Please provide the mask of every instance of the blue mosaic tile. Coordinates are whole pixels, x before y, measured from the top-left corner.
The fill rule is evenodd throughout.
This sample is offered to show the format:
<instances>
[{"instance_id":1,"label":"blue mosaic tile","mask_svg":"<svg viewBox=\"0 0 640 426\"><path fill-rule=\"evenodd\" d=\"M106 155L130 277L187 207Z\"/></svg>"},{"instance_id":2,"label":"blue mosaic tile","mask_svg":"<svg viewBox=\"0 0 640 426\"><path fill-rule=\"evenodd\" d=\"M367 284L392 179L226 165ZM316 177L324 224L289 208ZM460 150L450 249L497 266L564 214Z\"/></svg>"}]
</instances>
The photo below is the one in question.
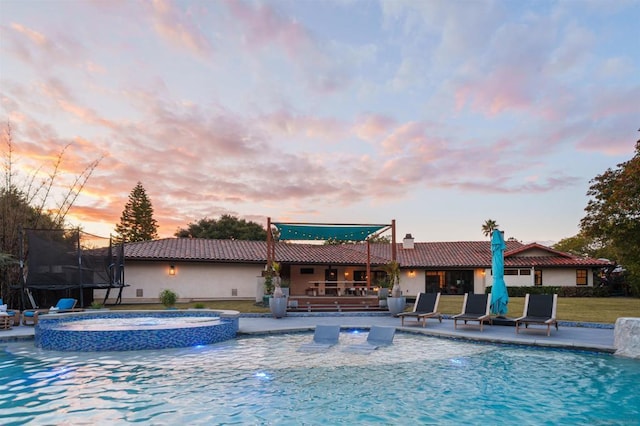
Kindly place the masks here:
<instances>
[{"instance_id":1,"label":"blue mosaic tile","mask_svg":"<svg viewBox=\"0 0 640 426\"><path fill-rule=\"evenodd\" d=\"M165 311L117 311L46 315L41 318L35 328L35 346L44 349L62 351L120 351L158 349L184 347L211 344L235 338L239 327L239 314L221 314L214 311L188 311L169 310ZM128 324L124 326L113 325L109 327L109 321L105 321L105 327L94 327L93 320L97 321L98 326L101 319L108 320L129 319L134 318L139 320L150 319L146 322L149 327ZM166 318L203 318L202 326L192 322L189 326L167 323ZM92 327L87 327L84 323L78 324L78 328L85 326L84 329L73 329L73 322L91 320ZM166 322L159 324L153 324L152 318Z\"/></svg>"}]
</instances>

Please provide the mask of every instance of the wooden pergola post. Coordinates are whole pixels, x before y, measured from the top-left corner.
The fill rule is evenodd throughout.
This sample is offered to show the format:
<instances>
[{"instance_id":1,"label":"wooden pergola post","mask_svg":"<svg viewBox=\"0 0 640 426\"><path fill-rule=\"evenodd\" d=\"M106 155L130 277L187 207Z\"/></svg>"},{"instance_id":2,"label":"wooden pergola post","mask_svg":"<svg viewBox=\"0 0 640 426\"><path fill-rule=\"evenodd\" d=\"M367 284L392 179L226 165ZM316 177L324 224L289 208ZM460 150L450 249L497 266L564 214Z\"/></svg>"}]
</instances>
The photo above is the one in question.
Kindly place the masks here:
<instances>
[{"instance_id":1,"label":"wooden pergola post","mask_svg":"<svg viewBox=\"0 0 640 426\"><path fill-rule=\"evenodd\" d=\"M396 235L396 233L395 218L394 220L393 218L391 226L392 230L392 249L391 253L392 257L392 261L396 261L397 259Z\"/></svg>"},{"instance_id":2,"label":"wooden pergola post","mask_svg":"<svg viewBox=\"0 0 640 426\"><path fill-rule=\"evenodd\" d=\"M266 255L267 261L267 271L270 271L275 257L275 249L274 244L271 227L271 219L269 216L267 219L267 257Z\"/></svg>"},{"instance_id":3,"label":"wooden pergola post","mask_svg":"<svg viewBox=\"0 0 640 426\"><path fill-rule=\"evenodd\" d=\"M370 252L370 243L369 239L366 240L367 244L367 258L366 269L367 289L368 292L371 288L371 263L370 259L371 255Z\"/></svg>"}]
</instances>

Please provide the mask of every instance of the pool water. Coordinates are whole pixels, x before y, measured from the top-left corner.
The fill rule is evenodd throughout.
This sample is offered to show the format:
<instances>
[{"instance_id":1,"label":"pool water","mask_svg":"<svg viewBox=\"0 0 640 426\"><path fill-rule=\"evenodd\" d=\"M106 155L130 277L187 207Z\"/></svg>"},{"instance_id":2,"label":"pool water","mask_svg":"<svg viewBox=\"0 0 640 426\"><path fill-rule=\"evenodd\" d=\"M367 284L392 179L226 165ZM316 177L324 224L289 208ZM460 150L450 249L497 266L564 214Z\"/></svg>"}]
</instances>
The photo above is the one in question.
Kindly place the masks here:
<instances>
[{"instance_id":1,"label":"pool water","mask_svg":"<svg viewBox=\"0 0 640 426\"><path fill-rule=\"evenodd\" d=\"M3 425L41 424L176 424L318 424L465 424L540 425L573 424L640 425L640 362L609 355L482 344L397 333L392 346L382 347L368 355L343 351L344 346L366 340L366 332L341 332L340 344L322 353L297 353L297 347L313 338L307 333L241 338L201 347L149 351L89 353L44 351L33 347L32 342L4 344L0 353L0 417Z\"/></svg>"},{"instance_id":2,"label":"pool water","mask_svg":"<svg viewBox=\"0 0 640 426\"><path fill-rule=\"evenodd\" d=\"M73 331L99 331L106 330L110 331L119 330L133 330L163 328L183 328L200 327L204 325L215 324L221 324L219 317L186 317L144 317L122 318L103 318L87 319L63 322L56 326L57 329Z\"/></svg>"}]
</instances>

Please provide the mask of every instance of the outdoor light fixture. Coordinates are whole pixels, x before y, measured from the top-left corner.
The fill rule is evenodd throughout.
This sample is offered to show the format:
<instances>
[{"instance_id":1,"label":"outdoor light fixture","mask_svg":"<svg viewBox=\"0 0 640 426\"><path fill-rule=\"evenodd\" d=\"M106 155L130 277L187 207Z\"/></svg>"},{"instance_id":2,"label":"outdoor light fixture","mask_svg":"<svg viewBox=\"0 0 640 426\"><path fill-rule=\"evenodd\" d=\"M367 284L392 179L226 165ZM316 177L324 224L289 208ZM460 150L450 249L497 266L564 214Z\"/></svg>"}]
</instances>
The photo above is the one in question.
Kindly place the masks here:
<instances>
[{"instance_id":1,"label":"outdoor light fixture","mask_svg":"<svg viewBox=\"0 0 640 426\"><path fill-rule=\"evenodd\" d=\"M176 272L175 266L174 265L170 265L169 268L169 275L171 276L175 276Z\"/></svg>"},{"instance_id":2,"label":"outdoor light fixture","mask_svg":"<svg viewBox=\"0 0 640 426\"><path fill-rule=\"evenodd\" d=\"M416 275L416 274L415 270L410 270L408 274L410 278L411 277L415 277Z\"/></svg>"}]
</instances>

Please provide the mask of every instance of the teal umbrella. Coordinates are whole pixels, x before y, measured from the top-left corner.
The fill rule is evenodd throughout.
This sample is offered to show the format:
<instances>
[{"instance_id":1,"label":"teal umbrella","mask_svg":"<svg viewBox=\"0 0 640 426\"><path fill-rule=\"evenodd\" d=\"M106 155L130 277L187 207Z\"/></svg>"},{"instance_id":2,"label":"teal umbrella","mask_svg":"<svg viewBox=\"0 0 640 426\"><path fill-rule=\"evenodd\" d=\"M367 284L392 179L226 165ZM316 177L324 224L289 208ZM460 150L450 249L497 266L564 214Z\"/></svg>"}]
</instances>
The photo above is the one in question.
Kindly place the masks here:
<instances>
[{"instance_id":1,"label":"teal umbrella","mask_svg":"<svg viewBox=\"0 0 640 426\"><path fill-rule=\"evenodd\" d=\"M492 250L492 268L493 282L491 294L491 313L498 315L505 315L508 309L507 305L509 300L505 281L504 280L504 251L506 247L502 232L496 229L492 234L491 246Z\"/></svg>"}]
</instances>

